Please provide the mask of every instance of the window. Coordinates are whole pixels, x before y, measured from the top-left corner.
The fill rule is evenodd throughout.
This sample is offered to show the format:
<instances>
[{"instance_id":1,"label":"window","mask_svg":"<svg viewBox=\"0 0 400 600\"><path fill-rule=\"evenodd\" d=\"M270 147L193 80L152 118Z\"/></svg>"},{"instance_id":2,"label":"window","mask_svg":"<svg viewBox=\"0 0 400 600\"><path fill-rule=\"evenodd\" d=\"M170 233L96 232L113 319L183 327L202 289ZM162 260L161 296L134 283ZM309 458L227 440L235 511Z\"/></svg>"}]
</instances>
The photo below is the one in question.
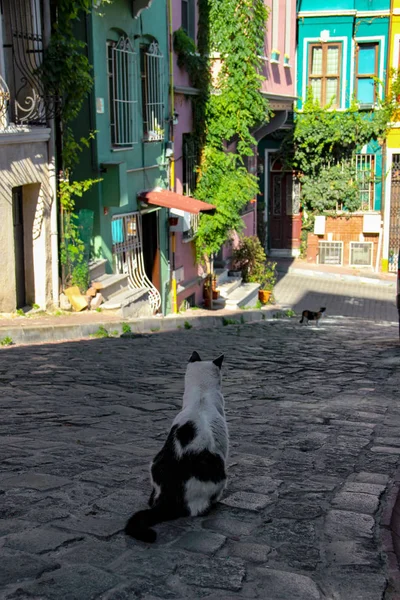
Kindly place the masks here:
<instances>
[{"instance_id":1,"label":"window","mask_svg":"<svg viewBox=\"0 0 400 600\"><path fill-rule=\"evenodd\" d=\"M340 106L340 85L341 43L333 44L313 44L310 46L309 61L309 84L312 89L314 97L323 105L331 103L334 108Z\"/></svg>"},{"instance_id":2,"label":"window","mask_svg":"<svg viewBox=\"0 0 400 600\"><path fill-rule=\"evenodd\" d=\"M366 211L374 209L375 191L375 158L374 154L356 154L356 167L360 198L360 210Z\"/></svg>"},{"instance_id":3,"label":"window","mask_svg":"<svg viewBox=\"0 0 400 600\"><path fill-rule=\"evenodd\" d=\"M342 265L343 247L343 241L333 242L323 241L319 241L318 250L319 248L318 261L319 264Z\"/></svg>"},{"instance_id":4,"label":"window","mask_svg":"<svg viewBox=\"0 0 400 600\"><path fill-rule=\"evenodd\" d=\"M376 90L375 79L378 75L378 43L369 43L367 44L358 44L356 52L356 97L361 106L365 106L370 107L374 105L376 100Z\"/></svg>"},{"instance_id":5,"label":"window","mask_svg":"<svg viewBox=\"0 0 400 600\"><path fill-rule=\"evenodd\" d=\"M195 41L195 0L181 0L181 19L182 29Z\"/></svg>"},{"instance_id":6,"label":"window","mask_svg":"<svg viewBox=\"0 0 400 600\"><path fill-rule=\"evenodd\" d=\"M117 147L130 147L138 141L137 130L136 110L137 106L137 96L136 55L129 39L125 37L121 37L118 42L110 41L107 42L107 70L109 89L109 108L111 139L112 146Z\"/></svg>"},{"instance_id":7,"label":"window","mask_svg":"<svg viewBox=\"0 0 400 600\"><path fill-rule=\"evenodd\" d=\"M183 134L182 139L182 153L183 171L182 176L183 194L189 196L194 193L196 186L196 177L197 153L197 144L192 134Z\"/></svg>"},{"instance_id":8,"label":"window","mask_svg":"<svg viewBox=\"0 0 400 600\"><path fill-rule=\"evenodd\" d=\"M350 266L372 266L373 242L350 242Z\"/></svg>"},{"instance_id":9,"label":"window","mask_svg":"<svg viewBox=\"0 0 400 600\"><path fill-rule=\"evenodd\" d=\"M143 137L145 141L160 141L164 139L164 82L163 73L164 61L157 42L153 41L149 46L141 46L140 55L142 99Z\"/></svg>"}]
</instances>

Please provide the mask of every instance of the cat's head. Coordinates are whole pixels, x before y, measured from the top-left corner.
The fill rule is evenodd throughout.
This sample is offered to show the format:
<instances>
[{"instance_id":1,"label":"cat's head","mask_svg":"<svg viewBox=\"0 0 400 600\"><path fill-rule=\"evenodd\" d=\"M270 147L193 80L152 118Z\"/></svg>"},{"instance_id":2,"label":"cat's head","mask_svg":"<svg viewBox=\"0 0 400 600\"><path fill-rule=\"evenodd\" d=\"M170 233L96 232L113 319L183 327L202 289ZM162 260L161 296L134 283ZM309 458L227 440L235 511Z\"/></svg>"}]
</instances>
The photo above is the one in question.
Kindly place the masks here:
<instances>
[{"instance_id":1,"label":"cat's head","mask_svg":"<svg viewBox=\"0 0 400 600\"><path fill-rule=\"evenodd\" d=\"M194 351L190 357L186 371L186 378L198 383L206 387L212 387L213 385L220 384L221 380L221 369L224 358L224 354L212 361L203 361L197 351Z\"/></svg>"}]
</instances>

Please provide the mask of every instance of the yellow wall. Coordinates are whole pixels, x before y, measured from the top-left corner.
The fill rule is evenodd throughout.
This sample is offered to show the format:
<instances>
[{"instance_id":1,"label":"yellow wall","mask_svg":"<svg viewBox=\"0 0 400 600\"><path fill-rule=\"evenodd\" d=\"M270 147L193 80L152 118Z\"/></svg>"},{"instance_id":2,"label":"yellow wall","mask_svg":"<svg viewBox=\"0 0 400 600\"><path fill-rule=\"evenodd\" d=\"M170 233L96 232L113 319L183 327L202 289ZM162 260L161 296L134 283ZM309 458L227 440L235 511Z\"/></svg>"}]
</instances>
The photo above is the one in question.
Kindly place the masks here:
<instances>
[{"instance_id":1,"label":"yellow wall","mask_svg":"<svg viewBox=\"0 0 400 600\"><path fill-rule=\"evenodd\" d=\"M390 35L389 47L388 70L388 76L392 67L394 58L395 56L395 52L399 52L399 48L395 46L395 37L396 35L400 36L400 16L391 14L391 18ZM400 148L400 128L394 128L389 132L387 140L387 147L392 149L396 148ZM393 0L392 5L392 9L400 9L400 0ZM400 62L399 65L400 68Z\"/></svg>"}]
</instances>

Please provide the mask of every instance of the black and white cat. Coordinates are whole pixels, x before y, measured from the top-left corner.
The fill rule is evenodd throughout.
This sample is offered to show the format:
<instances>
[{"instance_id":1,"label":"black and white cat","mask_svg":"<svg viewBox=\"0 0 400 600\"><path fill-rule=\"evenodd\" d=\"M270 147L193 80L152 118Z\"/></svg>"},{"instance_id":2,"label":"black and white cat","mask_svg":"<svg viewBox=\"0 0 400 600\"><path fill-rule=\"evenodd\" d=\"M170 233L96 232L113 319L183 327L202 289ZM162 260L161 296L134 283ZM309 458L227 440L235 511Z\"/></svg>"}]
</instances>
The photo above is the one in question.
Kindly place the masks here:
<instances>
[{"instance_id":1,"label":"black and white cat","mask_svg":"<svg viewBox=\"0 0 400 600\"><path fill-rule=\"evenodd\" d=\"M308 322L311 321L315 320L318 327L319 321L322 317L323 313L326 311L326 307L321 307L319 311L314 311L304 310L302 313L302 317L300 321L298 322L303 323L304 319L306 320L306 324L308 325Z\"/></svg>"},{"instance_id":2,"label":"black and white cat","mask_svg":"<svg viewBox=\"0 0 400 600\"><path fill-rule=\"evenodd\" d=\"M224 400L221 390L221 368L224 356L222 355L213 361L202 361L198 353L193 352L187 365L182 409L175 418L167 439L163 447L153 460L150 467L151 481L153 488L149 501L150 508L135 513L128 521L125 527L125 533L143 542L155 542L157 533L150 527L158 523L182 517L202 515L208 511L212 504L218 501L221 497L227 482L226 468L229 440L224 408Z\"/></svg>"}]
</instances>

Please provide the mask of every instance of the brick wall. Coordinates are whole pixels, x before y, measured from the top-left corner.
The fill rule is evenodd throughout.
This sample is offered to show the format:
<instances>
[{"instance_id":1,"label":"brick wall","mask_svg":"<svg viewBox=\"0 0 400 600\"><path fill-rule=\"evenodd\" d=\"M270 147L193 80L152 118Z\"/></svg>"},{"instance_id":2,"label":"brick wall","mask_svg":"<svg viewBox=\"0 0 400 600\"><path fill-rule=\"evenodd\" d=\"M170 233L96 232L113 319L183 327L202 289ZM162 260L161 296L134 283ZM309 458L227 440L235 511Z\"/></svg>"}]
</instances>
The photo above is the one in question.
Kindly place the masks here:
<instances>
[{"instance_id":1,"label":"brick wall","mask_svg":"<svg viewBox=\"0 0 400 600\"><path fill-rule=\"evenodd\" d=\"M378 234L363 234L363 214L353 215L349 218L343 217L326 217L325 235L316 235L313 233L308 233L307 262L314 263L318 263L318 245L319 241L343 241L343 266L350 266L350 242L357 242L364 241L373 243L373 248L372 263L375 265L378 248Z\"/></svg>"}]
</instances>

